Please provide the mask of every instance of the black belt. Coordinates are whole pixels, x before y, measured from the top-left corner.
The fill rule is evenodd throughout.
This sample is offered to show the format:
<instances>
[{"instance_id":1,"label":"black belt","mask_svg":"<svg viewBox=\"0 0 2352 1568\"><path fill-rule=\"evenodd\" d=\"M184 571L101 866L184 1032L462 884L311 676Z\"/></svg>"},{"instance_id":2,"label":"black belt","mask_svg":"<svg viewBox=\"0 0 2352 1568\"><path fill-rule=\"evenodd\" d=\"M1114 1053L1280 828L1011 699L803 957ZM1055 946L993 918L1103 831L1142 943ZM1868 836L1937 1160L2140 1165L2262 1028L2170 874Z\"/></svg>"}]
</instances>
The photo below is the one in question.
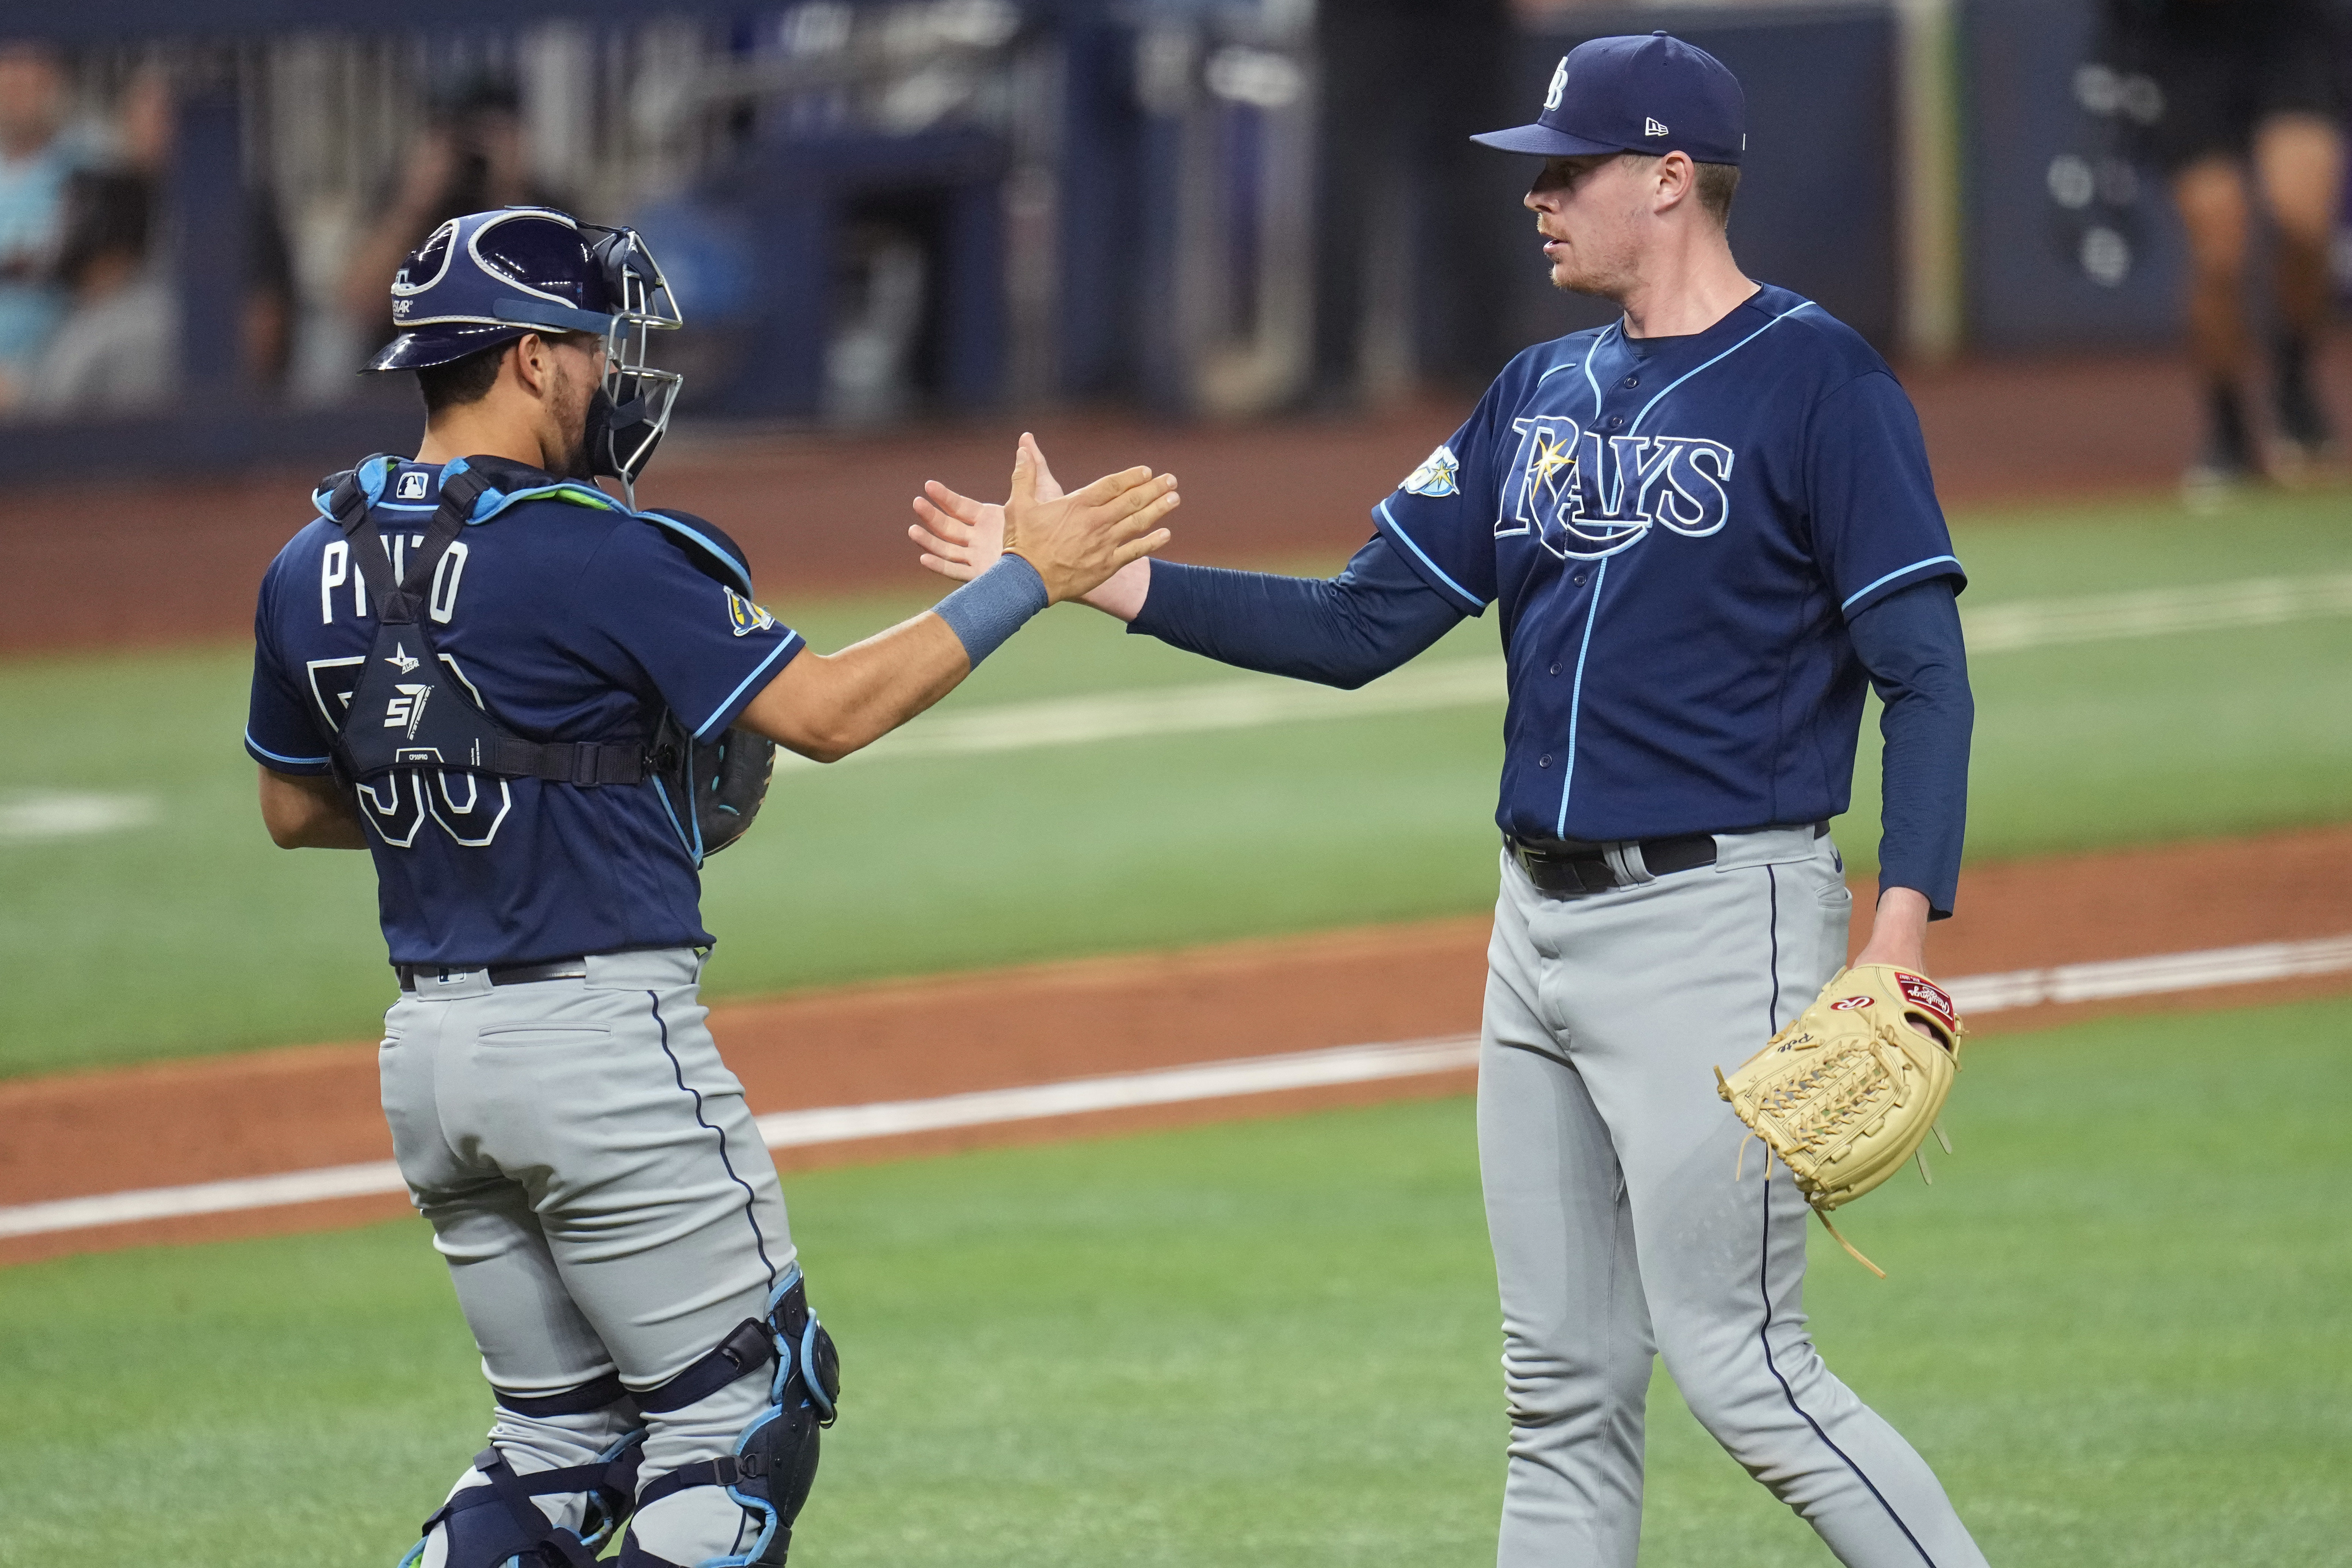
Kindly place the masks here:
<instances>
[{"instance_id":1,"label":"black belt","mask_svg":"<svg viewBox=\"0 0 2352 1568\"><path fill-rule=\"evenodd\" d=\"M1505 845L1536 888L1549 898L1569 898L1610 890L1622 885L1607 859L1607 845L1586 841L1520 838L1506 835ZM1638 841L1643 866L1654 878L1716 864L1717 843L1713 834L1688 834ZM1811 825L1816 839L1828 832L1827 823Z\"/></svg>"},{"instance_id":2,"label":"black belt","mask_svg":"<svg viewBox=\"0 0 2352 1568\"><path fill-rule=\"evenodd\" d=\"M541 963L489 966L486 971L490 985L498 986L585 977L585 957L576 956ZM402 991L414 994L418 978L446 977L449 974L478 972L474 967L423 964L394 964Z\"/></svg>"},{"instance_id":3,"label":"black belt","mask_svg":"<svg viewBox=\"0 0 2352 1568\"><path fill-rule=\"evenodd\" d=\"M1528 840L1507 837L1506 844L1534 886L1548 897L1566 898L1606 891L1622 885L1601 845L1581 841ZM1712 834L1693 834L1638 841L1643 866L1654 877L1713 865L1717 858L1717 843Z\"/></svg>"}]
</instances>

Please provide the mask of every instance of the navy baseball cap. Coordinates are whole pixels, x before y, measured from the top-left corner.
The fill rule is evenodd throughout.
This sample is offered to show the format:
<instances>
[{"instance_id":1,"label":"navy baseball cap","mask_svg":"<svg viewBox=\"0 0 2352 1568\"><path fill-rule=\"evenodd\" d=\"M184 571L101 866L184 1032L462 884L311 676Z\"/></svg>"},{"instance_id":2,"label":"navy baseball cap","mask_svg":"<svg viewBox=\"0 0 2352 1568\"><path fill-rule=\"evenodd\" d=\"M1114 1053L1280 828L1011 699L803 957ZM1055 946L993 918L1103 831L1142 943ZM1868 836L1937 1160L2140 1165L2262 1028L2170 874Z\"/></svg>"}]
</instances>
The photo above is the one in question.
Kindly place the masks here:
<instances>
[{"instance_id":1,"label":"navy baseball cap","mask_svg":"<svg viewBox=\"0 0 2352 1568\"><path fill-rule=\"evenodd\" d=\"M1550 80L1542 110L1534 123L1473 136L1475 142L1504 151L1559 157L1624 152L1656 153L1680 150L1696 163L1739 164L1745 153L1744 94L1734 74L1709 53L1661 31L1645 36L1614 36L1588 40L1561 58Z\"/></svg>"}]
</instances>

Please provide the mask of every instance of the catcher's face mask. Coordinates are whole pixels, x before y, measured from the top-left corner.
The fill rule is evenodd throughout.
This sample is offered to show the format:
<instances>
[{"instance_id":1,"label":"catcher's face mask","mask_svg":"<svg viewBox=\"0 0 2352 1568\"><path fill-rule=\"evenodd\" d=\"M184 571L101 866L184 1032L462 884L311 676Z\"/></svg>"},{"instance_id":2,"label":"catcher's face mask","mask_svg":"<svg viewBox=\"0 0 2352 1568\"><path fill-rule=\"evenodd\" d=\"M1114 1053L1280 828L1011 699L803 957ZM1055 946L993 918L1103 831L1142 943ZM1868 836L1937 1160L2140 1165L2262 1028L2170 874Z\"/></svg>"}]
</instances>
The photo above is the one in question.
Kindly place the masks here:
<instances>
[{"instance_id":1,"label":"catcher's face mask","mask_svg":"<svg viewBox=\"0 0 2352 1568\"><path fill-rule=\"evenodd\" d=\"M667 427L683 379L679 373L656 368L647 363L652 331L678 329L684 323L662 273L643 239L633 228L581 226L591 238L590 258L602 278L610 321L605 330L605 372L588 410L586 437L592 473L619 478L628 505L635 508L634 481L644 470Z\"/></svg>"}]
</instances>

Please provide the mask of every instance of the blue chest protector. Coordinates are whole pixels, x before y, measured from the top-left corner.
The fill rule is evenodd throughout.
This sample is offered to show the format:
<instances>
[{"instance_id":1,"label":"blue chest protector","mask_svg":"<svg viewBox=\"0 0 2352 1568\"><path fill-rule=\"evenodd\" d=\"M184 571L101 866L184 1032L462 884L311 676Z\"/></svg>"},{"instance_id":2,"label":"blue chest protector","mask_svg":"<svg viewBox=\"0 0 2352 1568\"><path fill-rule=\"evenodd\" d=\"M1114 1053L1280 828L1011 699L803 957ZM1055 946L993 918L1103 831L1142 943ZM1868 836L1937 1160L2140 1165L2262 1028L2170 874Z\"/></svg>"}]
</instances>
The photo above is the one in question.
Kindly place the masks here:
<instances>
[{"instance_id":1,"label":"blue chest protector","mask_svg":"<svg viewBox=\"0 0 2352 1568\"><path fill-rule=\"evenodd\" d=\"M500 724L436 650L430 630L438 570L451 545L467 527L482 525L519 500L586 487L548 486L539 471L493 458L455 459L442 469L439 506L398 582L372 507L386 491L399 459L378 456L326 481L320 504L346 537L378 612L373 645L331 748L335 772L347 786L417 766L539 780L585 788L653 782L695 864L739 838L756 816L772 775L773 744L763 737L735 729L698 742L674 713L665 712L656 733L591 741L539 742L518 736ZM750 594L747 568L705 532L656 513L639 515L679 538L705 574ZM590 491L595 504L613 505L601 492Z\"/></svg>"}]
</instances>

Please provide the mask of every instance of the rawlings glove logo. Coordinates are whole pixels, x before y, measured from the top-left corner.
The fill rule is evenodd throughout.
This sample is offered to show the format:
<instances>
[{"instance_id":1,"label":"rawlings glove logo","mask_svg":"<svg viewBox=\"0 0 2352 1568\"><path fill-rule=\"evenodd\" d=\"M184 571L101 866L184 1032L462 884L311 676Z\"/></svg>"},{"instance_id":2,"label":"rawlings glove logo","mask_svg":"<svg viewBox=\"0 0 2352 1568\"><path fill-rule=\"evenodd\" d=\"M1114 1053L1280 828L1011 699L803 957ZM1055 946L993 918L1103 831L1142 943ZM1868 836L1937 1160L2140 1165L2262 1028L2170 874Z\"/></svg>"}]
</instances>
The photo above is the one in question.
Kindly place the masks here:
<instances>
[{"instance_id":1,"label":"rawlings glove logo","mask_svg":"<svg viewBox=\"0 0 2352 1568\"><path fill-rule=\"evenodd\" d=\"M1906 999L1937 1016L1949 1027L1958 1024L1957 1008L1948 993L1923 977L1896 970L1895 977Z\"/></svg>"}]
</instances>

